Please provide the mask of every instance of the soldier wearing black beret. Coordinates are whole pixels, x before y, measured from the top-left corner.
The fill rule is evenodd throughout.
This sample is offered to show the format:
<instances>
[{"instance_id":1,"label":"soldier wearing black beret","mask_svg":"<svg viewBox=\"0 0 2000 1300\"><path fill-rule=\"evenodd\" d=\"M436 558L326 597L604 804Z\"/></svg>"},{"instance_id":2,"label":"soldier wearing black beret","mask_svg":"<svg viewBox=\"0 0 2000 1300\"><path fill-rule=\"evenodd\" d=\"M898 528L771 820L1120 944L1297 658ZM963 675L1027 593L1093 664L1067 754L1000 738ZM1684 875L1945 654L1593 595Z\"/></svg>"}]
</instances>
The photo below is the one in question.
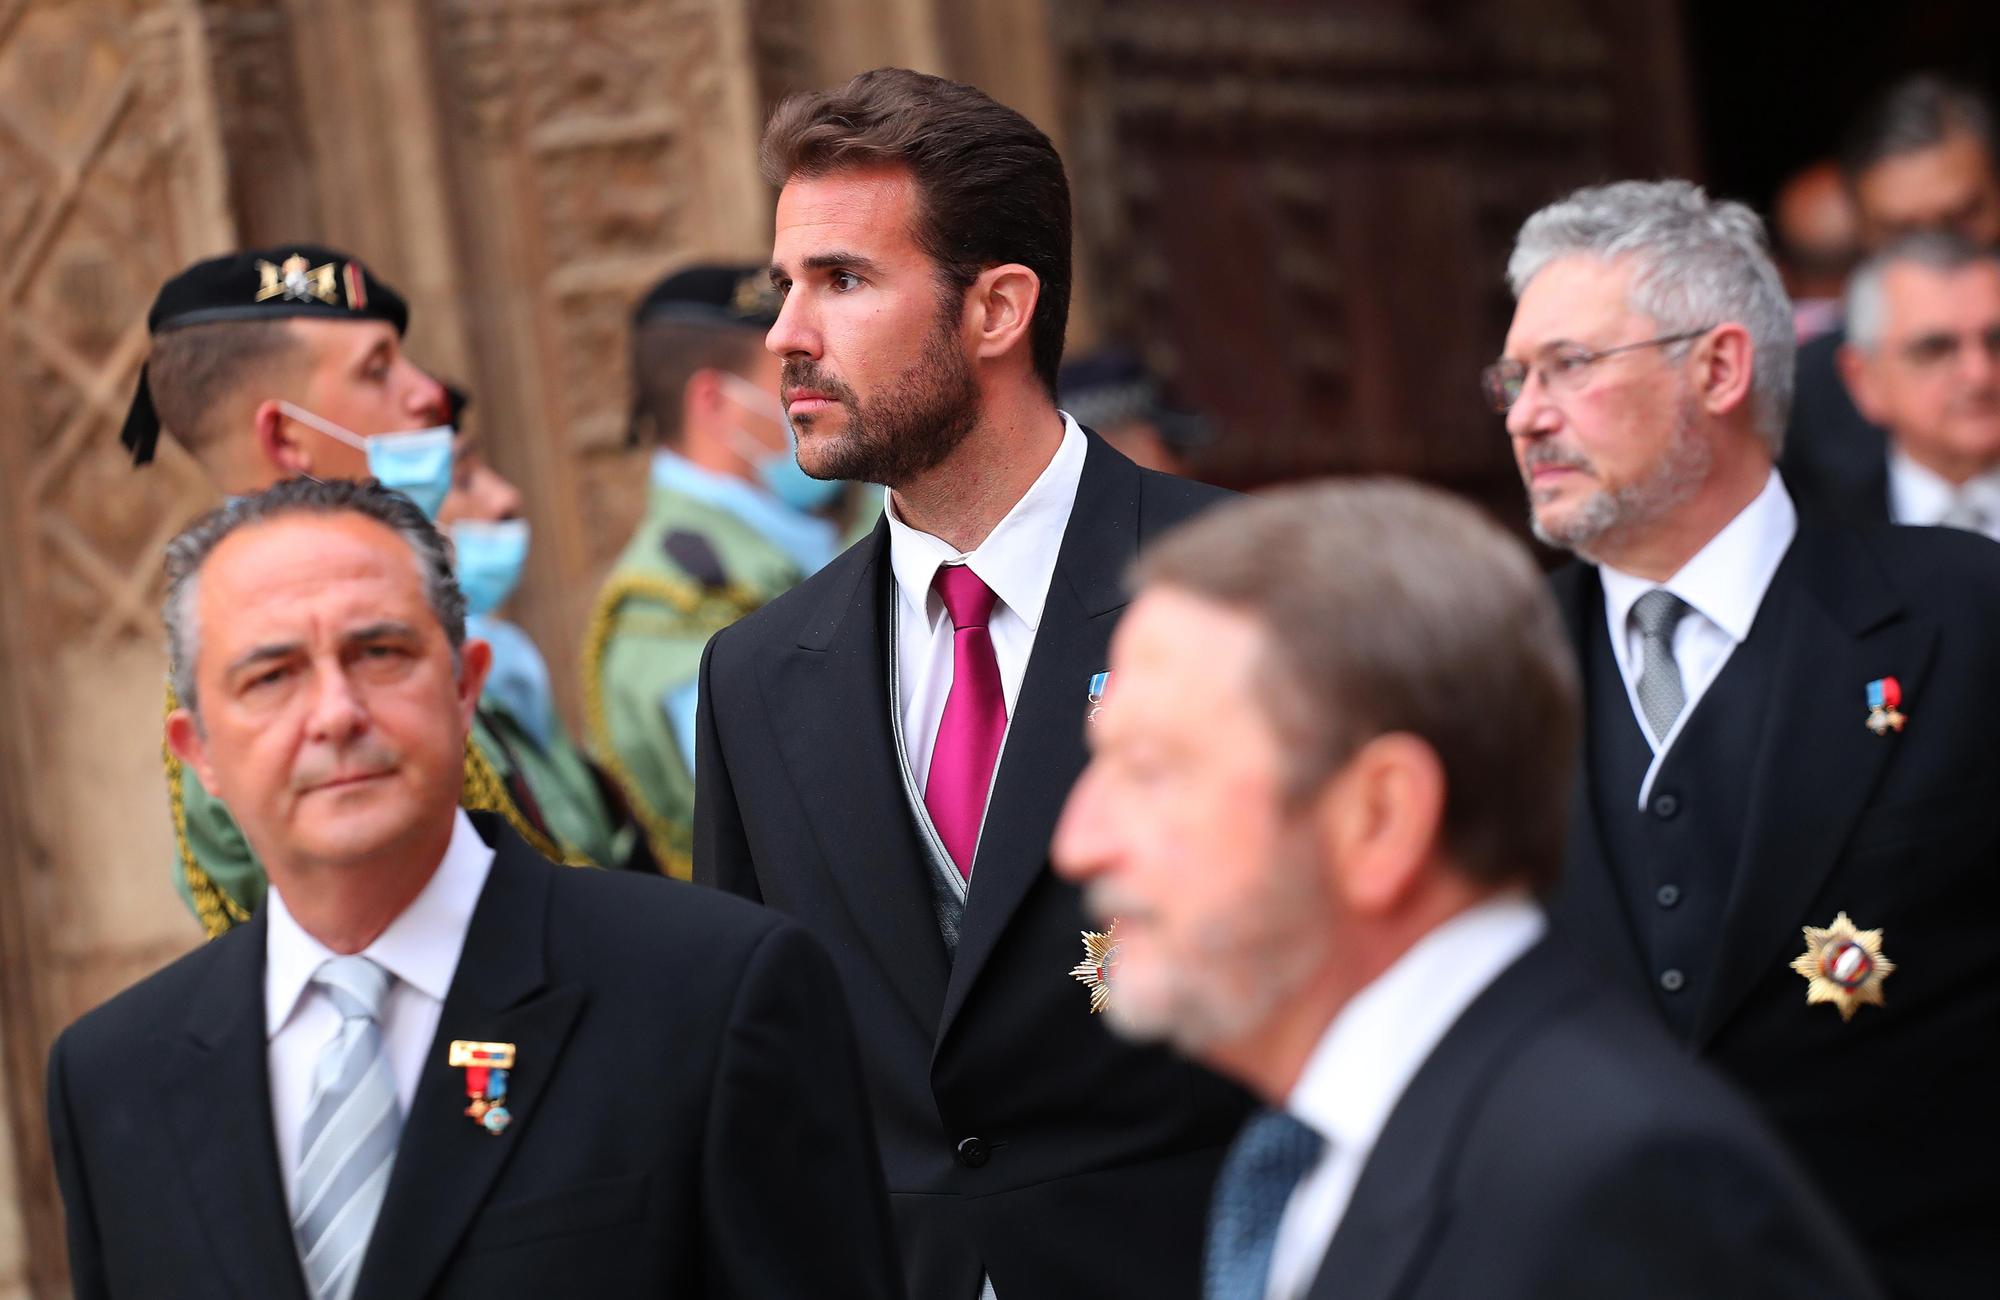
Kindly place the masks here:
<instances>
[{"instance_id":1,"label":"soldier wearing black beret","mask_svg":"<svg viewBox=\"0 0 2000 1300\"><path fill-rule=\"evenodd\" d=\"M194 458L225 496L249 495L290 477L382 479L435 516L453 483L454 416L462 400L403 354L408 303L357 259L322 245L294 244L241 251L197 262L163 284L147 316L152 344L120 437L138 467L155 459L163 431ZM212 937L245 920L264 902L264 871L227 809L172 758L166 759L167 776L177 847L176 884ZM547 857L575 857L521 807L536 804L489 730L476 728L466 761L465 806L504 813Z\"/></svg>"}]
</instances>

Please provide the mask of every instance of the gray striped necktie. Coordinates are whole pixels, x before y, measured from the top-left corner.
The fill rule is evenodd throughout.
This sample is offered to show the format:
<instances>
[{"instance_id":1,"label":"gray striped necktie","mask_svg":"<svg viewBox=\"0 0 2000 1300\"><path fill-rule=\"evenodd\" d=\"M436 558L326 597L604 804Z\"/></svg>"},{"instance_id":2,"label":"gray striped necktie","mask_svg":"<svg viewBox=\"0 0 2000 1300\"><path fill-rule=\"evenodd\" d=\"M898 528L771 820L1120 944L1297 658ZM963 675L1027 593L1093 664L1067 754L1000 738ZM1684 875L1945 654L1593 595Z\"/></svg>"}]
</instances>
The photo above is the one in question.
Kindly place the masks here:
<instances>
[{"instance_id":1,"label":"gray striped necktie","mask_svg":"<svg viewBox=\"0 0 2000 1300\"><path fill-rule=\"evenodd\" d=\"M383 1200L395 1154L402 1118L383 1046L380 1015L393 978L370 958L353 955L328 959L312 977L341 1013L341 1027L320 1053L299 1146L293 1231L310 1293L317 1300L346 1300L353 1292L367 1244Z\"/></svg>"},{"instance_id":2,"label":"gray striped necktie","mask_svg":"<svg viewBox=\"0 0 2000 1300\"><path fill-rule=\"evenodd\" d=\"M1663 742L1684 707L1685 691L1679 666L1674 657L1672 643L1676 626L1692 608L1672 593L1662 588L1646 592L1633 606L1632 615L1641 632L1642 666L1636 692L1646 720L1655 740Z\"/></svg>"}]
</instances>

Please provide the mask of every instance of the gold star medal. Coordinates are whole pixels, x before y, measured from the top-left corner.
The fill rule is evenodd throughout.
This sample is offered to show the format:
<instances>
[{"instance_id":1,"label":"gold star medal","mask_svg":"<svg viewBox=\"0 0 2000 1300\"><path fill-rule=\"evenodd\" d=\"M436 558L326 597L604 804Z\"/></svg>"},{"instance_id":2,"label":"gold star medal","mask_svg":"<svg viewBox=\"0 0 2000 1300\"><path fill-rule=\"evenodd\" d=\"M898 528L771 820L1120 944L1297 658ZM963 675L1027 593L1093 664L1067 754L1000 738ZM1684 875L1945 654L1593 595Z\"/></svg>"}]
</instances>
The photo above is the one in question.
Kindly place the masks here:
<instances>
[{"instance_id":1,"label":"gold star medal","mask_svg":"<svg viewBox=\"0 0 2000 1300\"><path fill-rule=\"evenodd\" d=\"M1116 918L1109 929L1103 933L1084 931L1081 935L1085 950L1085 960L1072 968L1071 976L1089 988L1091 1014L1101 1013L1108 1004L1116 980L1119 955Z\"/></svg>"},{"instance_id":2,"label":"gold star medal","mask_svg":"<svg viewBox=\"0 0 2000 1300\"><path fill-rule=\"evenodd\" d=\"M470 1102L462 1113L496 1138L505 1131L513 1119L506 1105L510 1073L515 1066L516 1048L512 1043L454 1040L449 1044L448 1065L466 1070L466 1093Z\"/></svg>"},{"instance_id":3,"label":"gold star medal","mask_svg":"<svg viewBox=\"0 0 2000 1300\"><path fill-rule=\"evenodd\" d=\"M1844 1021L1850 1020L1861 1003L1885 1006L1881 985L1886 977L1895 970L1895 964L1882 953L1882 930L1858 930L1843 910L1828 928L1803 926L1807 947L1791 964L1791 968L1809 981L1808 1005L1825 1002L1835 1004Z\"/></svg>"}]
</instances>

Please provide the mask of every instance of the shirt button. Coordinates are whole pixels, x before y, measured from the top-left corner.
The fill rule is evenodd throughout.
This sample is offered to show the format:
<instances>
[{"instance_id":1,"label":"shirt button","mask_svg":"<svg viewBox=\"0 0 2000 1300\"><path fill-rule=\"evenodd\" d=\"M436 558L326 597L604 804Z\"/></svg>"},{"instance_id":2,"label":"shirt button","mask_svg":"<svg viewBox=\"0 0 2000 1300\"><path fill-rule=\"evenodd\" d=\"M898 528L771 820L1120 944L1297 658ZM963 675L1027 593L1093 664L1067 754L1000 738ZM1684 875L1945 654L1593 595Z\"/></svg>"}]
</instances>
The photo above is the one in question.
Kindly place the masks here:
<instances>
[{"instance_id":1,"label":"shirt button","mask_svg":"<svg viewBox=\"0 0 2000 1300\"><path fill-rule=\"evenodd\" d=\"M1681 892L1678 886L1671 884L1666 884L1659 887L1656 892L1656 901L1661 908L1670 909L1677 905L1681 897Z\"/></svg>"},{"instance_id":2,"label":"shirt button","mask_svg":"<svg viewBox=\"0 0 2000 1300\"><path fill-rule=\"evenodd\" d=\"M1672 993L1680 991L1685 986L1685 978L1683 972L1676 968L1670 968L1660 973L1659 982L1663 990Z\"/></svg>"},{"instance_id":3,"label":"shirt button","mask_svg":"<svg viewBox=\"0 0 2000 1300\"><path fill-rule=\"evenodd\" d=\"M983 1167L988 1161L990 1153L987 1143L976 1137L969 1137L962 1140L956 1147L955 1156L959 1163L970 1168Z\"/></svg>"},{"instance_id":4,"label":"shirt button","mask_svg":"<svg viewBox=\"0 0 2000 1300\"><path fill-rule=\"evenodd\" d=\"M1670 819L1676 816L1680 809L1680 800L1672 793L1662 793L1655 796L1651 803L1651 812L1660 819Z\"/></svg>"}]
</instances>

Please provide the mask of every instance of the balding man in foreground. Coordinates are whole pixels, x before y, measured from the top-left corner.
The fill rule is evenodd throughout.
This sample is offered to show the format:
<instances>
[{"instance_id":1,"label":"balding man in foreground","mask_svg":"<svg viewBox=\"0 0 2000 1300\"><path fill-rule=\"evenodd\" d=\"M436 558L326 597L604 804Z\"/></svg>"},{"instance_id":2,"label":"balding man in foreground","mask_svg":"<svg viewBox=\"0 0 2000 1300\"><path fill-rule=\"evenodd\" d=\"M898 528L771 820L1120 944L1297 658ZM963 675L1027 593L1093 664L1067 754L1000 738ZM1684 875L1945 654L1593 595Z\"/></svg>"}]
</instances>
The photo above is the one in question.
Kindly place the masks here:
<instances>
[{"instance_id":1,"label":"balding man in foreground","mask_svg":"<svg viewBox=\"0 0 2000 1300\"><path fill-rule=\"evenodd\" d=\"M1110 937L1095 971L1113 1028L1139 1039L1163 1039L1246 1085L1264 1101L1225 1160L1211 1206L1204 1300L1530 1300L1874 1295L1856 1253L1748 1107L1552 941L1533 892L1557 874L1579 698L1558 615L1527 552L1467 506L1416 486L1366 483L1296 489L1219 509L1170 535L1139 563L1139 593L1112 639L1110 688L1090 730L1092 755L1056 833L1058 869L1081 884Z\"/></svg>"}]
</instances>

